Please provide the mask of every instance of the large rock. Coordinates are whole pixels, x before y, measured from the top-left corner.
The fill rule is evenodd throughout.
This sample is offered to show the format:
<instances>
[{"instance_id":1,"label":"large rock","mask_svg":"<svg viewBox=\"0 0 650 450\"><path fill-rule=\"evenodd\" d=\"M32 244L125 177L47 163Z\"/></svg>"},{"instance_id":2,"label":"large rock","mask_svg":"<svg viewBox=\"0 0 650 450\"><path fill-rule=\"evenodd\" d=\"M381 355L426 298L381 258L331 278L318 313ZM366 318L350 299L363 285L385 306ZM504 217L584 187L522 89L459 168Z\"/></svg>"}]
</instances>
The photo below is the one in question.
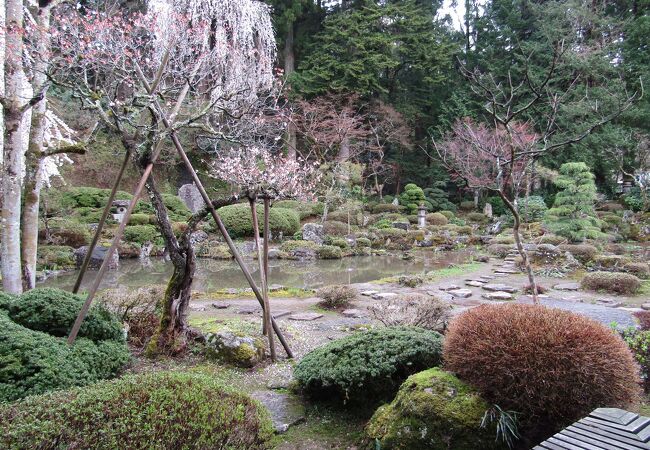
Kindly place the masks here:
<instances>
[{"instance_id":1,"label":"large rock","mask_svg":"<svg viewBox=\"0 0 650 450\"><path fill-rule=\"evenodd\" d=\"M324 241L325 234L324 232L323 225L314 223L305 223L302 228L302 234L303 240L310 241L322 245Z\"/></svg>"},{"instance_id":2,"label":"large rock","mask_svg":"<svg viewBox=\"0 0 650 450\"><path fill-rule=\"evenodd\" d=\"M178 192L178 196L192 213L196 213L204 207L205 207L205 203L197 187L193 184L186 184L180 187Z\"/></svg>"},{"instance_id":3,"label":"large rock","mask_svg":"<svg viewBox=\"0 0 650 450\"><path fill-rule=\"evenodd\" d=\"M375 443L377 448L384 450L395 449L424 450L471 450L480 449L485 450L505 448L495 440L496 432L494 422L481 427L482 419L489 406L474 390L451 374L437 368L433 368L413 375L404 382L392 403L382 406L375 412L366 429L369 440Z\"/></svg>"},{"instance_id":4,"label":"large rock","mask_svg":"<svg viewBox=\"0 0 650 450\"><path fill-rule=\"evenodd\" d=\"M264 348L264 342L260 339L249 336L241 335L228 331L222 331L215 333L209 333L206 337L207 350L206 353L207 357L220 360L237 366L249 368L254 366L263 359L265 353Z\"/></svg>"},{"instance_id":5,"label":"large rock","mask_svg":"<svg viewBox=\"0 0 650 450\"><path fill-rule=\"evenodd\" d=\"M93 250L88 268L94 270L98 270L102 264L108 252L108 247L97 246ZM84 246L77 248L74 252L74 256L77 268L80 268L86 255L88 250L88 246ZM110 260L108 267L109 270L116 270L119 266L119 256L117 252L114 252Z\"/></svg>"},{"instance_id":6,"label":"large rock","mask_svg":"<svg viewBox=\"0 0 650 450\"><path fill-rule=\"evenodd\" d=\"M305 418L305 412L304 407L299 398L290 394L268 391L256 391L250 395L264 405L269 411L275 429L277 433L284 433L293 425L302 422Z\"/></svg>"}]
</instances>

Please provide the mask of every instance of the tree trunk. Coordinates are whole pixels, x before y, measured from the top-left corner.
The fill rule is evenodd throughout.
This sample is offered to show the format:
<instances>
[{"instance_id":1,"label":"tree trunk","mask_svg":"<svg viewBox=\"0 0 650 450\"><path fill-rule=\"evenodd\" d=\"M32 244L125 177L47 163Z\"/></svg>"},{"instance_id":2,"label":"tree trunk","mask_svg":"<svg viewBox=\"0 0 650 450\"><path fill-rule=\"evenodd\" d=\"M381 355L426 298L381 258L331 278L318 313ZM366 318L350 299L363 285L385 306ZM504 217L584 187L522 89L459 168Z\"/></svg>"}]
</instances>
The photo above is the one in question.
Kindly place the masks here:
<instances>
[{"instance_id":1,"label":"tree trunk","mask_svg":"<svg viewBox=\"0 0 650 450\"><path fill-rule=\"evenodd\" d=\"M285 43L283 52L285 77L289 77L294 72L295 68L294 36L294 23L287 24L287 32L285 38ZM297 132L295 124L290 121L287 128L287 157L292 160L296 159L297 151Z\"/></svg>"},{"instance_id":2,"label":"tree trunk","mask_svg":"<svg viewBox=\"0 0 650 450\"><path fill-rule=\"evenodd\" d=\"M263 256L264 278L266 290L266 297L269 308L267 316L267 325L270 338L270 353L271 359L274 363L276 360L276 354L273 335L273 331L270 322L271 317L270 306L270 302L268 298L269 282L268 283L269 267L268 263L269 257L269 250L270 226L269 222L270 212L270 201L268 198L264 198L264 225Z\"/></svg>"},{"instance_id":3,"label":"tree trunk","mask_svg":"<svg viewBox=\"0 0 650 450\"><path fill-rule=\"evenodd\" d=\"M2 230L0 238L2 242L1 252L2 256L2 280L4 290L9 293L22 293L20 229L22 177L24 158L23 120L28 107L24 90L27 82L22 63L23 44L22 33L24 23L23 2L16 0L9 0L6 4L6 49L11 49L6 56L4 69L5 77L4 144L3 150L2 200Z\"/></svg>"},{"instance_id":4,"label":"tree trunk","mask_svg":"<svg viewBox=\"0 0 650 450\"><path fill-rule=\"evenodd\" d=\"M514 218L513 233L518 252L522 258L523 262L529 281L532 296L534 304L538 304L539 303L536 279L526 250L523 245L520 232L521 218L515 206L506 196L502 191L497 191L507 207L512 213Z\"/></svg>"}]
</instances>

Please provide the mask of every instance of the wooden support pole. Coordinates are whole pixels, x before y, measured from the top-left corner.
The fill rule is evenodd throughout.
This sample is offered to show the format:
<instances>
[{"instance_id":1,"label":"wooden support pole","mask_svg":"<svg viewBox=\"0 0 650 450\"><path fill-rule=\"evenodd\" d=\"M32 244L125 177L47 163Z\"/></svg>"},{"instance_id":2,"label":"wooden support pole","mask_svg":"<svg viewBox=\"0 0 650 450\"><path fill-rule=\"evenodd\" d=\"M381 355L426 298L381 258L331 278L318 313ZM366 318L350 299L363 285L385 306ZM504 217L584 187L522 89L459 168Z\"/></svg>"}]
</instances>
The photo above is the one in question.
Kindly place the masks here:
<instances>
[{"instance_id":1,"label":"wooden support pole","mask_svg":"<svg viewBox=\"0 0 650 450\"><path fill-rule=\"evenodd\" d=\"M81 284L90 262L94 249L98 242L105 223L122 178L131 155L131 149L126 149L125 157L110 194L92 240L88 248L82 264L76 281L72 291L74 294L78 293Z\"/></svg>"},{"instance_id":2,"label":"wooden support pole","mask_svg":"<svg viewBox=\"0 0 650 450\"><path fill-rule=\"evenodd\" d=\"M76 339L80 328L88 312L95 295L104 276L108 268L111 257L116 251L125 228L129 220L133 210L141 194L146 182L152 171L155 162L160 154L162 147L161 141L158 141L154 149L153 155L142 176L134 192L126 212L123 217L116 232L111 245L105 255L104 260L89 290L88 295L84 304L76 319L67 341L69 345L73 344Z\"/></svg>"}]
</instances>

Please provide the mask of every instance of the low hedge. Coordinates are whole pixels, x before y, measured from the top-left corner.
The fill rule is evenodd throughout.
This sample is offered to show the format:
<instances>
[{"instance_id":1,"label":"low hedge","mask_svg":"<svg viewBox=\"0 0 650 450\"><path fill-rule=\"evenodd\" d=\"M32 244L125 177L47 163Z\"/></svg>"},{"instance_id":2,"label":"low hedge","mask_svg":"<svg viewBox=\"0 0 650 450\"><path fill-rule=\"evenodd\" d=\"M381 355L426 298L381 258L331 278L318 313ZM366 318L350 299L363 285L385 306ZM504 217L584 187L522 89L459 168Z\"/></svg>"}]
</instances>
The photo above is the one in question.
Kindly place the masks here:
<instances>
[{"instance_id":1,"label":"low hedge","mask_svg":"<svg viewBox=\"0 0 650 450\"><path fill-rule=\"evenodd\" d=\"M277 208L281 208L288 209L296 211L299 215L301 220L308 217L320 215L323 213L324 207L324 203L316 201L317 202L307 202L295 200L280 200L273 203L272 207Z\"/></svg>"},{"instance_id":2,"label":"low hedge","mask_svg":"<svg viewBox=\"0 0 650 450\"><path fill-rule=\"evenodd\" d=\"M429 225L443 226L448 224L449 219L443 214L439 212L436 212L432 213L426 214L426 223Z\"/></svg>"},{"instance_id":3,"label":"low hedge","mask_svg":"<svg viewBox=\"0 0 650 450\"><path fill-rule=\"evenodd\" d=\"M413 327L385 327L357 333L334 341L310 352L295 366L294 377L300 387L307 395L317 398L334 398L344 402L377 401L389 397L409 375L440 364L442 348L442 336L435 332Z\"/></svg>"},{"instance_id":4,"label":"low hedge","mask_svg":"<svg viewBox=\"0 0 650 450\"><path fill-rule=\"evenodd\" d=\"M31 330L40 331L56 337L64 337L68 335L77 316L85 300L83 297L56 288L37 288L29 291L15 298L8 307L8 315L14 322ZM98 305L91 308L80 329L78 337L85 337L93 341L112 340L123 340L123 332L121 323L104 307Z\"/></svg>"},{"instance_id":5,"label":"low hedge","mask_svg":"<svg viewBox=\"0 0 650 450\"><path fill-rule=\"evenodd\" d=\"M273 430L267 411L245 394L223 387L209 375L194 373L160 372L128 376L115 381L98 383L90 387L38 396L0 407L0 426L4 431L0 444L4 448L40 448L45 449L70 448L117 449L126 447L134 449L161 449L220 448L249 450L269 448Z\"/></svg>"},{"instance_id":6,"label":"low hedge","mask_svg":"<svg viewBox=\"0 0 650 450\"><path fill-rule=\"evenodd\" d=\"M595 246L587 244L562 244L557 247L564 252L568 252L583 264L591 261L598 255L599 251Z\"/></svg>"},{"instance_id":7,"label":"low hedge","mask_svg":"<svg viewBox=\"0 0 650 450\"><path fill-rule=\"evenodd\" d=\"M159 235L158 229L152 225L130 225L125 227L123 236L123 240L126 242L136 243L141 245L150 242L154 242Z\"/></svg>"},{"instance_id":8,"label":"low hedge","mask_svg":"<svg viewBox=\"0 0 650 450\"><path fill-rule=\"evenodd\" d=\"M321 259L342 259L342 252L340 247L332 245L323 245L317 249L318 257Z\"/></svg>"},{"instance_id":9,"label":"low hedge","mask_svg":"<svg viewBox=\"0 0 650 450\"><path fill-rule=\"evenodd\" d=\"M641 282L636 276L627 273L611 272L592 272L585 275L581 281L581 285L582 289L596 291L602 291L624 295L631 295L635 294L640 290Z\"/></svg>"},{"instance_id":10,"label":"low hedge","mask_svg":"<svg viewBox=\"0 0 650 450\"><path fill-rule=\"evenodd\" d=\"M118 341L102 341L96 344L85 338L78 339L73 346L68 346L65 340L42 332L28 329L14 322L4 313L0 312L0 361L2 362L0 372L0 402L13 401L27 396L41 394L49 391L84 385L103 379L115 376L128 361L130 355L125 343Z\"/></svg>"},{"instance_id":11,"label":"low hedge","mask_svg":"<svg viewBox=\"0 0 650 450\"><path fill-rule=\"evenodd\" d=\"M326 220L323 224L323 230L325 234L333 236L344 236L348 234L351 227L349 227L347 223L342 222L333 220Z\"/></svg>"},{"instance_id":12,"label":"low hedge","mask_svg":"<svg viewBox=\"0 0 650 450\"><path fill-rule=\"evenodd\" d=\"M253 223L249 204L238 204L225 206L219 209L218 212L228 232L234 237L249 237L253 236ZM299 213L293 210L278 207L274 207L269 210L269 225L272 235L275 236L281 233L285 236L290 236L296 233L300 228L300 218ZM262 205L257 205L257 212L258 222L260 229L260 236L263 232L264 215Z\"/></svg>"}]
</instances>

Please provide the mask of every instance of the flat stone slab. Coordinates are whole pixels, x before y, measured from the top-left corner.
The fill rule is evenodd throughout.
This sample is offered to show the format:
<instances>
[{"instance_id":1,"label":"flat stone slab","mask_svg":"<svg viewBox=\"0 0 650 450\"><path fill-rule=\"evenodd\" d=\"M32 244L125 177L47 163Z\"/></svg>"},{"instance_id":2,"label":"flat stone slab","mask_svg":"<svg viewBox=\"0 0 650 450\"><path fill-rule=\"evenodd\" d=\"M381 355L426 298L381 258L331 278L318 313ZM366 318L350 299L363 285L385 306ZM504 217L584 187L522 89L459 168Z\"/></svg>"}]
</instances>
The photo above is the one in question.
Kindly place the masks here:
<instances>
[{"instance_id":1,"label":"flat stone slab","mask_svg":"<svg viewBox=\"0 0 650 450\"><path fill-rule=\"evenodd\" d=\"M359 309L347 309L343 311L340 314L346 317L354 318L358 318L365 317L365 312Z\"/></svg>"},{"instance_id":2,"label":"flat stone slab","mask_svg":"<svg viewBox=\"0 0 650 450\"><path fill-rule=\"evenodd\" d=\"M512 300L513 298L512 294L502 291L497 291L495 292L491 292L482 294L482 297L488 300L494 300L503 301Z\"/></svg>"},{"instance_id":3,"label":"flat stone slab","mask_svg":"<svg viewBox=\"0 0 650 450\"><path fill-rule=\"evenodd\" d=\"M560 300L552 298L540 300L540 304L549 307L563 309L589 317L600 322L609 327L615 321L619 328L626 328L632 326L636 326L637 324L631 312L625 310L621 308L613 308L605 306L601 304L592 304L588 302L584 302L565 300ZM518 303L532 303L532 299L521 296L517 300Z\"/></svg>"},{"instance_id":4,"label":"flat stone slab","mask_svg":"<svg viewBox=\"0 0 650 450\"><path fill-rule=\"evenodd\" d=\"M189 307L190 310L199 312L206 311L206 309L207 309L205 305L202 305L190 304Z\"/></svg>"},{"instance_id":5,"label":"flat stone slab","mask_svg":"<svg viewBox=\"0 0 650 450\"><path fill-rule=\"evenodd\" d=\"M294 314L289 317L290 320L301 321L312 321L323 317L323 314L312 312L308 312L304 313L298 313Z\"/></svg>"},{"instance_id":6,"label":"flat stone slab","mask_svg":"<svg viewBox=\"0 0 650 450\"><path fill-rule=\"evenodd\" d=\"M372 298L378 300L395 298L399 295L395 293L386 292L388 293L377 293L373 295L372 294Z\"/></svg>"},{"instance_id":7,"label":"flat stone slab","mask_svg":"<svg viewBox=\"0 0 650 450\"><path fill-rule=\"evenodd\" d=\"M650 303L645 303L641 305L641 309L646 310L650 310Z\"/></svg>"},{"instance_id":8,"label":"flat stone slab","mask_svg":"<svg viewBox=\"0 0 650 450\"><path fill-rule=\"evenodd\" d=\"M596 303L612 308L616 308L622 306L623 306L623 302L613 299L600 299L596 301L598 302Z\"/></svg>"},{"instance_id":9,"label":"flat stone slab","mask_svg":"<svg viewBox=\"0 0 650 450\"><path fill-rule=\"evenodd\" d=\"M484 281L489 281L495 278L494 276L490 275L481 275L483 276L479 276L478 279Z\"/></svg>"},{"instance_id":10,"label":"flat stone slab","mask_svg":"<svg viewBox=\"0 0 650 450\"><path fill-rule=\"evenodd\" d=\"M249 315L261 313L261 308L257 307L251 307L249 308L242 308L238 310L237 311L238 314Z\"/></svg>"},{"instance_id":11,"label":"flat stone slab","mask_svg":"<svg viewBox=\"0 0 650 450\"><path fill-rule=\"evenodd\" d=\"M565 283L560 283L552 287L557 290L572 291L578 291L580 287L580 284L575 282L569 282Z\"/></svg>"},{"instance_id":12,"label":"flat stone slab","mask_svg":"<svg viewBox=\"0 0 650 450\"><path fill-rule=\"evenodd\" d=\"M373 290L364 290L366 291L361 291L360 294L364 296L370 296L370 297L374 296L374 295L379 293L379 291Z\"/></svg>"},{"instance_id":13,"label":"flat stone slab","mask_svg":"<svg viewBox=\"0 0 650 450\"><path fill-rule=\"evenodd\" d=\"M494 270L495 273L500 274L517 274L522 273L518 270L505 268L498 268Z\"/></svg>"},{"instance_id":14,"label":"flat stone slab","mask_svg":"<svg viewBox=\"0 0 650 450\"><path fill-rule=\"evenodd\" d=\"M472 295L472 291L468 289L456 289L448 291L448 293L455 297L462 298L467 298L471 296Z\"/></svg>"},{"instance_id":15,"label":"flat stone slab","mask_svg":"<svg viewBox=\"0 0 650 450\"><path fill-rule=\"evenodd\" d=\"M475 280L468 280L470 281L466 281L465 283L467 286L476 287L482 287L484 284L484 282Z\"/></svg>"},{"instance_id":16,"label":"flat stone slab","mask_svg":"<svg viewBox=\"0 0 650 450\"><path fill-rule=\"evenodd\" d=\"M272 310L271 312L274 319L276 319L292 314L292 311L285 310L275 311ZM261 316L262 316L262 312L260 309L259 314Z\"/></svg>"},{"instance_id":17,"label":"flat stone slab","mask_svg":"<svg viewBox=\"0 0 650 450\"><path fill-rule=\"evenodd\" d=\"M514 287L508 285L502 284L486 284L482 286L482 289L489 291L495 292L502 291L500 292L514 293L518 291L518 289Z\"/></svg>"},{"instance_id":18,"label":"flat stone slab","mask_svg":"<svg viewBox=\"0 0 650 450\"><path fill-rule=\"evenodd\" d=\"M284 433L293 425L300 423L305 420L305 411L302 402L296 397L289 394L272 391L255 391L250 395L261 403L269 410L275 430L279 433Z\"/></svg>"},{"instance_id":19,"label":"flat stone slab","mask_svg":"<svg viewBox=\"0 0 650 450\"><path fill-rule=\"evenodd\" d=\"M230 307L230 304L226 303L211 303L211 307L215 309L226 309Z\"/></svg>"},{"instance_id":20,"label":"flat stone slab","mask_svg":"<svg viewBox=\"0 0 650 450\"><path fill-rule=\"evenodd\" d=\"M442 291L449 291L454 290L461 289L461 287L455 284L449 283L443 283L438 286L438 289Z\"/></svg>"}]
</instances>

